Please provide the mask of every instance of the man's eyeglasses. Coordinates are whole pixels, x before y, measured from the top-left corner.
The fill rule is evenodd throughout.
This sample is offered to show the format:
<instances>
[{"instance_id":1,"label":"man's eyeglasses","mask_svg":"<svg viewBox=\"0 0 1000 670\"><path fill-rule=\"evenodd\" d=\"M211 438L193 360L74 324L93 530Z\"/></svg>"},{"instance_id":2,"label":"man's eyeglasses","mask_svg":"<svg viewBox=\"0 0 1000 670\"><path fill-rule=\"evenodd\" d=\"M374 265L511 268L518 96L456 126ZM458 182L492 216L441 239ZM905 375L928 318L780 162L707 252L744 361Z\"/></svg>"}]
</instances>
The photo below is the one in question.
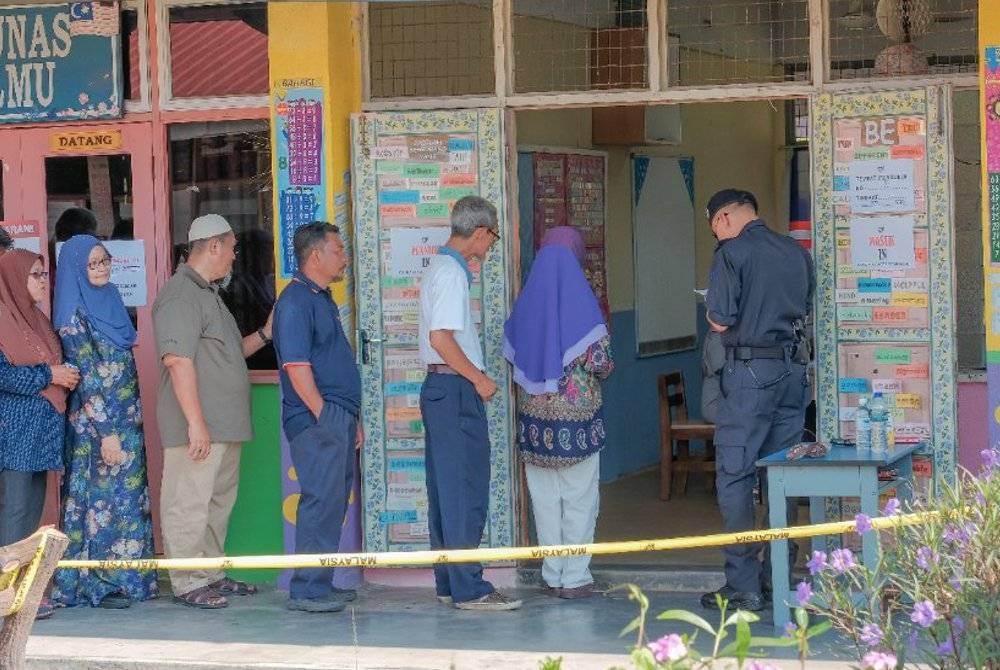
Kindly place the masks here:
<instances>
[{"instance_id":1,"label":"man's eyeglasses","mask_svg":"<svg viewBox=\"0 0 1000 670\"><path fill-rule=\"evenodd\" d=\"M49 271L37 271L35 272L29 272L29 276L33 278L38 281L44 281L48 280L49 276Z\"/></svg>"},{"instance_id":2,"label":"man's eyeglasses","mask_svg":"<svg viewBox=\"0 0 1000 670\"><path fill-rule=\"evenodd\" d=\"M486 229L493 237L495 241L499 241L500 240L500 236L498 232L491 228L487 227Z\"/></svg>"},{"instance_id":3,"label":"man's eyeglasses","mask_svg":"<svg viewBox=\"0 0 1000 670\"><path fill-rule=\"evenodd\" d=\"M110 268L112 264L112 259L110 256L106 256L101 259L96 261L88 262L87 265L88 270L93 271L103 268Z\"/></svg>"}]
</instances>

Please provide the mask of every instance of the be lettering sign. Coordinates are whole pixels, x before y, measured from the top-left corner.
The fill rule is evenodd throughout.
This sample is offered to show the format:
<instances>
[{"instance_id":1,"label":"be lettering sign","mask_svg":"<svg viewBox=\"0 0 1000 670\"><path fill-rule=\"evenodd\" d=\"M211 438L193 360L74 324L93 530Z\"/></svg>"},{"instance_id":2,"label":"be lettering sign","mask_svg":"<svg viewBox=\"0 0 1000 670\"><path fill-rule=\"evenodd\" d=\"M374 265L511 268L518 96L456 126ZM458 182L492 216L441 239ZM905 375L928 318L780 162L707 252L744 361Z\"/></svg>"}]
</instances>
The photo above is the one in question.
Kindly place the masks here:
<instances>
[{"instance_id":1,"label":"be lettering sign","mask_svg":"<svg viewBox=\"0 0 1000 670\"><path fill-rule=\"evenodd\" d=\"M0 9L0 123L15 123L119 118L122 114L122 64L120 54L119 8L117 2L71 2L51 5L32 5Z\"/></svg>"}]
</instances>

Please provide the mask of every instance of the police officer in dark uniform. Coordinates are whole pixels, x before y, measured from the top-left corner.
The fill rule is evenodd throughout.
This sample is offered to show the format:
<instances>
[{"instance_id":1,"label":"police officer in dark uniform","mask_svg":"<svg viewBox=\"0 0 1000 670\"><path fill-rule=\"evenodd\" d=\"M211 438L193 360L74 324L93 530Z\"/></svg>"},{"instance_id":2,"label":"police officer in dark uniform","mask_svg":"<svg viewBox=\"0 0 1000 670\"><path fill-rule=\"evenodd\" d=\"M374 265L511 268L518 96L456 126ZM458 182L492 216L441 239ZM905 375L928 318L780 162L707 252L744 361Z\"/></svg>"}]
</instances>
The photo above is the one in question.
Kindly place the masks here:
<instances>
[{"instance_id":1,"label":"police officer in dark uniform","mask_svg":"<svg viewBox=\"0 0 1000 670\"><path fill-rule=\"evenodd\" d=\"M774 233L758 218L756 197L747 191L728 189L711 196L707 212L712 231L718 242L710 273L706 315L711 329L721 333L726 352L715 431L718 500L726 532L742 532L755 528L754 488L757 459L791 446L800 440L811 392L806 370L809 355L804 323L813 303L814 275L811 257L794 239ZM761 544L739 544L724 548L726 583L719 591L703 594L702 606L716 608L716 593L729 601L729 607L755 611L764 609L770 576L760 561Z\"/></svg>"}]
</instances>

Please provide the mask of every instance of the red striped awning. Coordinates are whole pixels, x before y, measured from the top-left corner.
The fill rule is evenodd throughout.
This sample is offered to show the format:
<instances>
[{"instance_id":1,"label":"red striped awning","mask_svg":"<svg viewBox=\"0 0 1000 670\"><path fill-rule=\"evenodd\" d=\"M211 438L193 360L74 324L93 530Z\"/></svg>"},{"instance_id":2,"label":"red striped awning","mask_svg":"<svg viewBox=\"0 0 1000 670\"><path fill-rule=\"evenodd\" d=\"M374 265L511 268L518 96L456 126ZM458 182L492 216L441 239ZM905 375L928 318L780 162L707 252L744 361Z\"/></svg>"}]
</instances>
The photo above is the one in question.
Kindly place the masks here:
<instances>
[{"instance_id":1,"label":"red striped awning","mask_svg":"<svg viewBox=\"0 0 1000 670\"><path fill-rule=\"evenodd\" d=\"M172 93L174 97L197 97L254 94L266 94L268 90L268 36L239 20L217 20L170 23Z\"/></svg>"}]
</instances>

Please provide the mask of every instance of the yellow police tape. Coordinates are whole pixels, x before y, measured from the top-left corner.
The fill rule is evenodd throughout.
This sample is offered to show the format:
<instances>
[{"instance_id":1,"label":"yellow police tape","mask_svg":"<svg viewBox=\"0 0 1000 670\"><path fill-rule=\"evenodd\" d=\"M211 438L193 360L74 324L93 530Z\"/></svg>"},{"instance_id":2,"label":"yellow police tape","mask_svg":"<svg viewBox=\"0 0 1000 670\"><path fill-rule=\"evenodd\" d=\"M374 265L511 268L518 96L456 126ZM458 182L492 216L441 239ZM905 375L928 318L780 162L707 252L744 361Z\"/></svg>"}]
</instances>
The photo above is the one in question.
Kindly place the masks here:
<instances>
[{"instance_id":1,"label":"yellow police tape","mask_svg":"<svg viewBox=\"0 0 1000 670\"><path fill-rule=\"evenodd\" d=\"M17 613L22 609L27 598L28 593L34 581L41 564L43 555L48 541L48 533L42 533L36 552L26 569L10 606L5 612L0 612L1 616L10 616Z\"/></svg>"},{"instance_id":2,"label":"yellow police tape","mask_svg":"<svg viewBox=\"0 0 1000 670\"><path fill-rule=\"evenodd\" d=\"M270 556L252 556L181 559L93 560L63 560L58 563L59 568L85 569L188 570L317 568L356 567L409 567L450 563L487 562L522 560L538 560L550 557L647 552L731 545L839 534L855 530L857 523L853 520L766 530L660 539L565 545L400 552L322 554L297 554ZM938 516L938 511L922 512L871 519L871 527L878 529L920 524Z\"/></svg>"}]
</instances>

